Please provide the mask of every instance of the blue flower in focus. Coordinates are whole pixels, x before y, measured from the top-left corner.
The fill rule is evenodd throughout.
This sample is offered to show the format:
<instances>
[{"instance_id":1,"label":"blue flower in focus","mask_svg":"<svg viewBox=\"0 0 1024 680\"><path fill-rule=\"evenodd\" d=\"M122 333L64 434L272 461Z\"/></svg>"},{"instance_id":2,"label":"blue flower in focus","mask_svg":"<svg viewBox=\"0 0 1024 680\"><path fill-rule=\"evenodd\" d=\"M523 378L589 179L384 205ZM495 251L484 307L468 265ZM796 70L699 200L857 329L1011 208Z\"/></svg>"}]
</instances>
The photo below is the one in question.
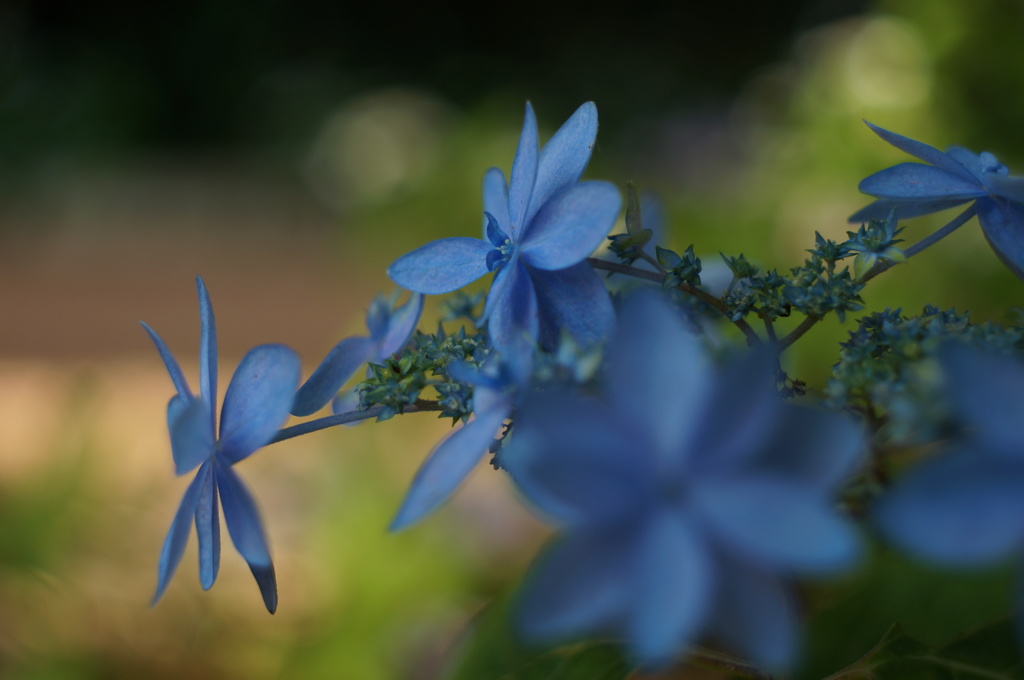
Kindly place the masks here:
<instances>
[{"instance_id":1,"label":"blue flower in focus","mask_svg":"<svg viewBox=\"0 0 1024 680\"><path fill-rule=\"evenodd\" d=\"M158 571L158 583L153 602L159 601L183 555L193 521L198 533L200 582L208 590L216 581L220 560L220 534L218 505L222 503L224 516L232 542L248 564L261 591L266 608L273 614L277 606L276 578L263 527L255 502L231 466L270 442L286 420L300 375L300 360L293 350L282 345L261 345L249 351L238 366L225 393L218 438L215 407L217 392L217 342L213 309L202 278L197 278L201 320L200 395L193 395L178 364L159 335L143 322L163 360L178 393L169 402L167 417L176 474L181 475L200 467L182 499L162 548Z\"/></svg>"},{"instance_id":2,"label":"blue flower in focus","mask_svg":"<svg viewBox=\"0 0 1024 680\"><path fill-rule=\"evenodd\" d=\"M606 400L551 391L535 395L518 411L514 439L503 452L506 467L529 502L562 525L562 534L539 559L526 581L517 616L526 635L543 642L585 634L607 635L624 640L633 658L646 665L659 666L684 653L687 645L705 634L770 670L790 664L797 646L797 607L786 584L793 575L828 574L849 566L859 555L859 540L851 525L835 512L833 492L858 463L865 444L858 428L843 417L785 404L774 389L775 359L770 350L754 352L721 372L714 369L675 311L654 294L632 296L620 314L619 330L607 348Z\"/></svg>"},{"instance_id":3,"label":"blue flower in focus","mask_svg":"<svg viewBox=\"0 0 1024 680\"><path fill-rule=\"evenodd\" d=\"M364 363L381 363L404 347L415 330L423 308L423 295L414 293L404 305L395 307L392 301L379 295L368 308L366 321L370 336L355 336L344 339L334 347L297 392L291 411L294 416L305 416L314 413L335 398L342 386ZM337 401L334 410L339 413L349 405L346 400Z\"/></svg>"},{"instance_id":4,"label":"blue flower in focus","mask_svg":"<svg viewBox=\"0 0 1024 680\"><path fill-rule=\"evenodd\" d=\"M944 346L938 355L943 369L950 408L965 429L944 452L906 472L879 501L875 509L875 518L891 540L921 558L952 566L982 565L1011 556L1024 557L1024 418L1020 418L1024 404L1024 365L1011 358L991 354L965 345Z\"/></svg>"},{"instance_id":5,"label":"blue flower in focus","mask_svg":"<svg viewBox=\"0 0 1024 680\"><path fill-rule=\"evenodd\" d=\"M519 397L524 393L532 371L532 347L524 342L514 342L501 357L492 353L479 369L463 363L448 366L449 375L458 381L473 385L473 405L474 419L449 435L437 445L419 469L390 527L392 531L401 530L419 521L438 508L448 499L485 454L492 449L506 419L510 417Z\"/></svg>"},{"instance_id":6,"label":"blue flower in focus","mask_svg":"<svg viewBox=\"0 0 1024 680\"><path fill-rule=\"evenodd\" d=\"M484 175L484 239L461 237L437 240L401 257L388 268L390 279L408 289L427 294L449 293L491 272L496 274L483 312L494 347L502 348L516 341L524 332L547 348L555 347L562 327L584 345L603 339L614 325L614 311L602 281L584 261L601 243L619 215L621 204L620 192L610 183L598 181L578 182L591 156L597 130L597 112L594 103L583 104L540 150L534 109L527 103L524 124L508 184L500 169L492 168Z\"/></svg>"},{"instance_id":7,"label":"blue flower in focus","mask_svg":"<svg viewBox=\"0 0 1024 680\"><path fill-rule=\"evenodd\" d=\"M1024 279L1024 177L1009 176L1007 168L988 152L976 154L962 147L952 146L944 153L933 147L888 131L868 123L872 130L890 144L928 163L902 163L869 176L859 183L860 191L879 199L851 216L850 222L866 222L870 220L884 220L894 210L896 219L905 219L935 212L973 201L984 235L999 258L1019 278Z\"/></svg>"}]
</instances>

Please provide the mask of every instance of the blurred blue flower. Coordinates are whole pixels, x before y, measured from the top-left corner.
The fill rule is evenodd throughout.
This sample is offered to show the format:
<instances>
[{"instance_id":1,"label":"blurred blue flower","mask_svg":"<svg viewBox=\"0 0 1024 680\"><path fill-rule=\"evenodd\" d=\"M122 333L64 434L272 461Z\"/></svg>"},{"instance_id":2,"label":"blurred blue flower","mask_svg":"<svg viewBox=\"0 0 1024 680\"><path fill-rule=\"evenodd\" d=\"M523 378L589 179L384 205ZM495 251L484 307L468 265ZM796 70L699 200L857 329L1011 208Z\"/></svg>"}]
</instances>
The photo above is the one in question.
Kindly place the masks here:
<instances>
[{"instance_id":1,"label":"blurred blue flower","mask_svg":"<svg viewBox=\"0 0 1024 680\"><path fill-rule=\"evenodd\" d=\"M449 435L436 446L418 470L404 500L390 526L391 531L401 530L421 520L442 505L452 494L485 454L496 445L496 438L529 382L532 369L532 344L523 341L510 344L503 354L492 353L480 368L475 368L464 362L448 366L449 375L455 380L473 385L473 396L472 400L474 419Z\"/></svg>"},{"instance_id":2,"label":"blurred blue flower","mask_svg":"<svg viewBox=\"0 0 1024 680\"><path fill-rule=\"evenodd\" d=\"M964 429L945 451L905 473L877 503L874 517L890 539L919 557L952 566L980 565L1011 556L1024 557L1024 418L1020 418L1024 403L1024 366L1016 360L954 343L942 348L939 357L945 379L949 405Z\"/></svg>"},{"instance_id":3,"label":"blurred blue flower","mask_svg":"<svg viewBox=\"0 0 1024 680\"><path fill-rule=\"evenodd\" d=\"M633 658L646 665L659 666L684 653L688 644L705 634L770 670L790 664L797 645L797 608L785 583L796 574L828 574L849 566L860 554L857 533L836 511L832 492L857 465L865 444L857 426L841 416L784 404L775 389L775 357L771 350L756 351L721 371L715 370L676 312L654 293L634 295L622 309L617 332L606 351L606 400L552 391L536 394L517 412L516 432L503 453L506 467L529 502L562 525L562 535L545 551L526 580L517 615L526 635L543 642L585 634L609 635L624 640Z\"/></svg>"},{"instance_id":4,"label":"blurred blue flower","mask_svg":"<svg viewBox=\"0 0 1024 680\"><path fill-rule=\"evenodd\" d=\"M400 286L425 294L447 293L462 287L490 272L496 273L484 311L493 345L499 349L514 341L524 332L547 348L556 346L561 329L568 329L580 343L589 344L605 337L614 325L614 310L601 280L584 261L599 246L617 218L622 202L617 188L603 181L578 182L590 158L597 133L597 111L594 103L584 103L539 151L536 118L529 102L508 185L501 170L491 167L483 182L484 239L461 237L436 240L394 261L387 274Z\"/></svg>"},{"instance_id":5,"label":"blurred blue flower","mask_svg":"<svg viewBox=\"0 0 1024 680\"><path fill-rule=\"evenodd\" d=\"M200 394L194 397L178 364L160 336L146 324L142 324L156 345L178 393L169 402L167 418L176 472L179 476L199 467L180 504L162 548L154 604L160 599L183 555L193 520L198 533L200 582L208 590L216 581L220 560L219 501L222 505L231 541L248 564L256 580L267 608L272 614L277 608L276 578L260 516L253 498L231 466L270 442L286 419L300 375L300 360L293 350L282 345L263 345L250 350L242 360L231 379L224 398L218 439L215 408L217 393L217 344L214 314L203 279L197 278L201 321Z\"/></svg>"},{"instance_id":6,"label":"blurred blue flower","mask_svg":"<svg viewBox=\"0 0 1024 680\"><path fill-rule=\"evenodd\" d=\"M405 304L396 307L393 301L379 295L371 304L367 312L366 321L370 336L355 336L344 339L333 348L296 393L291 413L297 416L305 416L314 413L335 398L344 383L365 363L381 363L404 347L415 330L423 308L423 295L414 292ZM335 413L344 410L344 406L335 406ZM347 401L339 401L338 404L349 405Z\"/></svg>"},{"instance_id":7,"label":"blurred blue flower","mask_svg":"<svg viewBox=\"0 0 1024 680\"><path fill-rule=\"evenodd\" d=\"M872 130L890 144L928 163L902 163L869 176L859 183L860 191L879 199L851 216L850 222L866 222L870 220L885 220L893 210L897 219L904 219L928 214L973 201L984 235L996 254L1015 275L1024 280L1024 177L1008 176L1008 169L989 152L976 154L962 147L952 146L944 153L935 148L867 123Z\"/></svg>"}]
</instances>

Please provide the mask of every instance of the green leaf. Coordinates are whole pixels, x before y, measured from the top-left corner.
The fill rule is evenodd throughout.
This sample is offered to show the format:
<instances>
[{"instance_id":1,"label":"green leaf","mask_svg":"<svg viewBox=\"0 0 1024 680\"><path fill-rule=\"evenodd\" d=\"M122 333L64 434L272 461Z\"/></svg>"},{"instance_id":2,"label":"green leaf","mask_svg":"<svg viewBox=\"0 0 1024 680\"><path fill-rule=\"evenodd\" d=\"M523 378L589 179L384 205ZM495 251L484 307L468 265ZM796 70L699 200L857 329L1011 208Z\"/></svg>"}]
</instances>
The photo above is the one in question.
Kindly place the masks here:
<instances>
[{"instance_id":1,"label":"green leaf","mask_svg":"<svg viewBox=\"0 0 1024 680\"><path fill-rule=\"evenodd\" d=\"M625 680L632 671L618 645L605 642L583 642L551 649L528 645L519 640L511 626L511 611L513 598L506 596L491 604L476 619L459 649L459 657L450 672L445 675L446 680Z\"/></svg>"},{"instance_id":2,"label":"green leaf","mask_svg":"<svg viewBox=\"0 0 1024 680\"><path fill-rule=\"evenodd\" d=\"M931 647L910 636L897 625L893 625L879 643L858 662L825 680L1024 680L1024 662L1019 651L1015 627L1011 618L1004 618L976 630L940 647Z\"/></svg>"}]
</instances>

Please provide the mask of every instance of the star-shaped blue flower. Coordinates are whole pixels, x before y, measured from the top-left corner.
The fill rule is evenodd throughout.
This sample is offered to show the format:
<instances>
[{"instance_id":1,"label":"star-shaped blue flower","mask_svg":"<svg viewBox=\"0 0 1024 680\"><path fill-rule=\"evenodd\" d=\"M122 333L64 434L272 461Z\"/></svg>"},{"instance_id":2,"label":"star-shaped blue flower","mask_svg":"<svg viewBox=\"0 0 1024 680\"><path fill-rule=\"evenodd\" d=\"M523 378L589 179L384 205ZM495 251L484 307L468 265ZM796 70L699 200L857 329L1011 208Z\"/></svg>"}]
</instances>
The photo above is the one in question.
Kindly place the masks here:
<instances>
[{"instance_id":1,"label":"star-shaped blue flower","mask_svg":"<svg viewBox=\"0 0 1024 680\"><path fill-rule=\"evenodd\" d=\"M368 309L366 319L369 336L355 336L344 339L335 346L296 393L291 413L298 416L305 416L314 413L335 398L343 384L353 375L360 366L369 362L380 363L402 349L413 334L422 312L423 298L421 294L414 293L404 305L394 307L393 302L379 295ZM351 405L346 401L336 402L335 412L342 410L336 404Z\"/></svg>"},{"instance_id":2,"label":"star-shaped blue flower","mask_svg":"<svg viewBox=\"0 0 1024 680\"><path fill-rule=\"evenodd\" d=\"M1002 262L1020 278L1024 279L1024 177L1009 176L1007 168L988 152L976 154L962 147L952 146L946 152L867 123L874 132L894 146L926 163L902 163L869 176L859 183L860 191L879 199L851 216L850 222L884 220L894 210L896 219L904 219L939 211L973 201L985 237Z\"/></svg>"},{"instance_id":3,"label":"star-shaped blue flower","mask_svg":"<svg viewBox=\"0 0 1024 680\"><path fill-rule=\"evenodd\" d=\"M793 575L830 573L850 565L859 554L859 540L851 525L836 512L833 491L858 463L864 442L857 426L840 416L784 404L774 388L775 359L770 350L755 352L720 372L713 367L675 309L653 293L632 297L621 312L619 329L607 349L605 400L550 391L533 396L518 413L513 439L503 452L504 464L529 502L562 525L562 535L535 564L521 595L518 618L526 635L545 642L585 634L608 635L624 641L633 657L644 665L661 666L686 652L686 646L705 634L770 670L791 664L797 644L798 613L787 584Z\"/></svg>"},{"instance_id":4,"label":"star-shaped blue flower","mask_svg":"<svg viewBox=\"0 0 1024 680\"><path fill-rule=\"evenodd\" d=\"M527 103L524 125L507 186L501 169L490 168L483 182L484 239L461 237L436 240L396 260L387 271L392 280L405 288L425 294L447 293L460 288L490 272L496 272L484 312L492 342L498 348L506 347L524 332L547 348L556 346L561 329L567 329L581 344L590 344L607 336L614 324L614 311L602 281L584 261L600 245L618 217L622 199L613 184L599 181L578 182L591 156L597 133L597 111L594 103L583 104L540 150L533 108Z\"/></svg>"},{"instance_id":5,"label":"star-shaped blue flower","mask_svg":"<svg viewBox=\"0 0 1024 680\"><path fill-rule=\"evenodd\" d=\"M215 406L217 395L217 345L214 314L203 279L197 278L201 322L200 395L193 395L175 358L157 333L143 323L161 356L178 393L169 402L167 417L176 472L179 476L199 467L182 500L163 545L158 570L158 585L152 602L159 601L183 555L193 521L198 533L200 582L208 590L216 580L220 559L219 503L222 507L231 541L248 564L256 580L267 608L272 614L277 608L276 579L264 531L255 502L231 466L270 442L286 420L300 376L300 360L293 350L282 345L261 345L249 351L236 369L224 396L218 439Z\"/></svg>"}]
</instances>

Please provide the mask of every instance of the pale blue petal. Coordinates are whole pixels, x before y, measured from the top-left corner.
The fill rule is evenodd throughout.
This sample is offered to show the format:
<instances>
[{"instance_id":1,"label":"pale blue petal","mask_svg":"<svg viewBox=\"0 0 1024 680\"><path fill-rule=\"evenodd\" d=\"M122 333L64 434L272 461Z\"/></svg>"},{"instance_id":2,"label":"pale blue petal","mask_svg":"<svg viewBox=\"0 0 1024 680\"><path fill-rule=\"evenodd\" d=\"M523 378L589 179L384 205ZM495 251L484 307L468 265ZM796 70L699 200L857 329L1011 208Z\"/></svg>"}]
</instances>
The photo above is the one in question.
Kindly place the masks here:
<instances>
[{"instance_id":1,"label":"pale blue petal","mask_svg":"<svg viewBox=\"0 0 1024 680\"><path fill-rule=\"evenodd\" d=\"M762 476L757 478L703 479L690 490L694 505L722 542L737 554L772 568L801 573L832 573L852 565L860 553L859 539L852 526L833 510L831 500L783 477L774 479Z\"/></svg>"},{"instance_id":2,"label":"pale blue petal","mask_svg":"<svg viewBox=\"0 0 1024 680\"><path fill-rule=\"evenodd\" d=\"M680 657L699 632L708 615L714 589L714 569L708 550L695 529L677 513L664 509L654 513L639 531L634 551L634 566L631 581L634 592L627 629L627 644L632 655L645 665L662 666Z\"/></svg>"},{"instance_id":3,"label":"pale blue petal","mask_svg":"<svg viewBox=\"0 0 1024 680\"><path fill-rule=\"evenodd\" d=\"M989 173L985 175L984 181L991 190L993 194L1018 203L1024 203L1024 177L1010 176L1006 176L993 173Z\"/></svg>"},{"instance_id":4,"label":"pale blue petal","mask_svg":"<svg viewBox=\"0 0 1024 680\"><path fill-rule=\"evenodd\" d=\"M617 413L635 428L644 429L662 468L668 474L678 474L691 449L686 446L695 434L713 386L711 368L697 338L686 329L677 311L658 293L639 291L624 303L618 330L609 346L606 378Z\"/></svg>"},{"instance_id":5,"label":"pale blue petal","mask_svg":"<svg viewBox=\"0 0 1024 680\"><path fill-rule=\"evenodd\" d=\"M208 292L201 277L197 277L196 282L199 302L201 325L200 356L200 395L207 405L211 431L216 431L216 417L215 406L218 402L217 387L217 340L216 327L213 309Z\"/></svg>"},{"instance_id":6,"label":"pale blue petal","mask_svg":"<svg viewBox=\"0 0 1024 680\"><path fill-rule=\"evenodd\" d=\"M868 445L864 429L843 414L816 410L808 407L786 404L777 411L778 422L773 439L764 443L747 469L768 474L781 474L791 479L800 480L820 490L830 491L854 474L865 461Z\"/></svg>"},{"instance_id":7,"label":"pale blue petal","mask_svg":"<svg viewBox=\"0 0 1024 680\"><path fill-rule=\"evenodd\" d=\"M508 202L508 209L510 221L510 229L506 232L514 243L522 240L527 222L527 211L529 207L537 174L538 158L538 140L537 123L531 104L527 102L523 128L510 175Z\"/></svg>"},{"instance_id":8,"label":"pale blue petal","mask_svg":"<svg viewBox=\"0 0 1024 680\"><path fill-rule=\"evenodd\" d=\"M276 581L266 538L258 510L252 497L240 479L227 465L217 465L215 469L217 486L220 492L224 515L231 540L235 547L249 565L260 588L267 609L272 613L276 610L277 602Z\"/></svg>"},{"instance_id":9,"label":"pale blue petal","mask_svg":"<svg viewBox=\"0 0 1024 680\"><path fill-rule=\"evenodd\" d=\"M515 258L497 273L486 302L485 314L489 334L494 347L501 349L516 341L524 334L531 338L537 338L539 325L536 293L529 273L519 259Z\"/></svg>"},{"instance_id":10,"label":"pale blue petal","mask_svg":"<svg viewBox=\"0 0 1024 680\"><path fill-rule=\"evenodd\" d=\"M563 331L567 332L583 347L603 341L611 335L616 323L615 311L606 287L601 278L585 261L566 269L555 271L533 269L530 273L534 283L539 319L539 344L551 352L557 348Z\"/></svg>"},{"instance_id":11,"label":"pale blue petal","mask_svg":"<svg viewBox=\"0 0 1024 680\"><path fill-rule=\"evenodd\" d=\"M776 433L793 438L800 436L797 432L778 432L784 405L775 387L777 360L777 350L769 344L762 344L732 361L715 380L708 379L701 387L703 393L693 394L694 403L707 405L694 414L700 420L699 436L693 437L690 444L691 450L698 456L692 460L695 471L720 473L746 467L754 456L764 451ZM663 417L668 418L668 412L663 412Z\"/></svg>"},{"instance_id":12,"label":"pale blue petal","mask_svg":"<svg viewBox=\"0 0 1024 680\"><path fill-rule=\"evenodd\" d=\"M152 601L153 605L161 598L183 555L199 501L199 496L202 485L202 468L199 474L192 480L188 486L173 520L161 551L158 569L158 584Z\"/></svg>"},{"instance_id":13,"label":"pale blue petal","mask_svg":"<svg viewBox=\"0 0 1024 680\"><path fill-rule=\"evenodd\" d=\"M284 345L262 345L251 350L243 359L236 370L226 391L221 417L221 428L218 450L228 464L237 462L271 441L288 417L300 375L300 361L296 353Z\"/></svg>"},{"instance_id":14,"label":"pale blue petal","mask_svg":"<svg viewBox=\"0 0 1024 680\"><path fill-rule=\"evenodd\" d=\"M947 391L956 417L972 428L970 435L980 441L986 449L1024 462L1024 420L1021 416L1024 403L1024 365L1010 357L993 355L984 351L955 343L951 343L940 349L939 357L946 376Z\"/></svg>"},{"instance_id":15,"label":"pale blue petal","mask_svg":"<svg viewBox=\"0 0 1024 680\"><path fill-rule=\"evenodd\" d=\"M167 347L162 339L149 325L144 322L139 322L143 327L154 343L167 369L173 384L180 397L191 400L192 394L185 379L178 363Z\"/></svg>"},{"instance_id":16,"label":"pale blue petal","mask_svg":"<svg viewBox=\"0 0 1024 680\"><path fill-rule=\"evenodd\" d=\"M950 565L969 565L989 563L1021 550L1024 539L1024 467L966 448L931 461L907 472L877 503L874 514L877 522L892 541L919 557Z\"/></svg>"},{"instance_id":17,"label":"pale blue petal","mask_svg":"<svg viewBox=\"0 0 1024 680\"><path fill-rule=\"evenodd\" d=\"M501 231L506 234L510 233L509 203L508 188L503 172L498 168L492 167L485 174L483 182L483 213L492 215ZM483 235L484 240L488 239L486 232L488 221L485 216L483 223L484 230Z\"/></svg>"},{"instance_id":18,"label":"pale blue petal","mask_svg":"<svg viewBox=\"0 0 1024 680\"><path fill-rule=\"evenodd\" d=\"M219 511L213 470L215 465L207 464L197 474L203 479L195 517L199 548L199 567L200 581L204 590L211 588L217 577L220 561L220 542Z\"/></svg>"},{"instance_id":19,"label":"pale blue petal","mask_svg":"<svg viewBox=\"0 0 1024 680\"><path fill-rule=\"evenodd\" d=\"M900 220L907 219L937 212L961 205L970 199L956 199L949 199L910 201L882 199L874 202L850 216L847 220L852 223L865 223L871 220L886 220L891 213L895 212L896 218Z\"/></svg>"},{"instance_id":20,"label":"pale blue petal","mask_svg":"<svg viewBox=\"0 0 1024 680\"><path fill-rule=\"evenodd\" d=\"M333 414L347 413L358 410L360 405L360 397L357 389L347 390L338 394L332 401L331 409ZM357 421L357 422L345 424L348 426L356 426L364 421Z\"/></svg>"},{"instance_id":21,"label":"pale blue petal","mask_svg":"<svg viewBox=\"0 0 1024 680\"><path fill-rule=\"evenodd\" d=\"M374 343L367 337L357 336L344 339L333 348L296 393L290 412L297 416L306 416L318 411L334 398L348 379L364 364L373 358Z\"/></svg>"},{"instance_id":22,"label":"pale blue petal","mask_svg":"<svg viewBox=\"0 0 1024 680\"><path fill-rule=\"evenodd\" d=\"M617 530L603 530L598 532L576 531L558 539L543 551L529 572L516 602L515 617L519 630L531 641L549 643L586 633L616 633L631 598L631 561L634 539L630 525Z\"/></svg>"},{"instance_id":23,"label":"pale blue petal","mask_svg":"<svg viewBox=\"0 0 1024 680\"><path fill-rule=\"evenodd\" d=\"M392 532L401 530L419 521L440 507L454 492L483 456L498 432L508 412L504 411L477 412L475 419L449 435L433 450L417 472L402 504L389 528Z\"/></svg>"},{"instance_id":24,"label":"pale blue petal","mask_svg":"<svg viewBox=\"0 0 1024 680\"><path fill-rule=\"evenodd\" d=\"M976 179L966 179L961 176L933 166L916 163L902 163L878 172L866 178L859 183L858 188L862 193L884 199L922 201L950 199L968 200L988 194L986 190Z\"/></svg>"},{"instance_id":25,"label":"pale blue petal","mask_svg":"<svg viewBox=\"0 0 1024 680\"><path fill-rule=\"evenodd\" d=\"M976 202L978 218L987 241L1001 261L1020 279L1024 280L1024 205L1001 199L987 198Z\"/></svg>"},{"instance_id":26,"label":"pale blue petal","mask_svg":"<svg viewBox=\"0 0 1024 680\"><path fill-rule=\"evenodd\" d=\"M959 175L965 179L971 179L974 175L956 159L934 147L889 131L865 121L868 126L883 139L895 147L928 163L952 173Z\"/></svg>"},{"instance_id":27,"label":"pale blue petal","mask_svg":"<svg viewBox=\"0 0 1024 680\"><path fill-rule=\"evenodd\" d=\"M588 102L579 107L544 146L540 153L532 201L527 219L528 224L544 203L564 188L578 181L582 175L590 159L595 144L598 125L598 116L596 107L593 102Z\"/></svg>"},{"instance_id":28,"label":"pale blue petal","mask_svg":"<svg viewBox=\"0 0 1024 680\"><path fill-rule=\"evenodd\" d=\"M958 146L949 146L945 153L951 158L959 162L976 177L981 180L984 172L982 166L980 155L968 149Z\"/></svg>"},{"instance_id":29,"label":"pale blue petal","mask_svg":"<svg viewBox=\"0 0 1024 680\"><path fill-rule=\"evenodd\" d=\"M188 472L213 455L215 445L213 432L208 417L209 410L201 399L192 398L185 400L176 395L168 405L168 425L176 474L181 475Z\"/></svg>"},{"instance_id":30,"label":"pale blue petal","mask_svg":"<svg viewBox=\"0 0 1024 680\"><path fill-rule=\"evenodd\" d=\"M576 184L555 195L541 207L532 221L528 235L522 239L521 254L526 263L537 268L549 270L563 269L580 262L592 254L602 244L617 218L621 207L621 198L617 188L612 183L593 181Z\"/></svg>"},{"instance_id":31,"label":"pale blue petal","mask_svg":"<svg viewBox=\"0 0 1024 680\"><path fill-rule=\"evenodd\" d=\"M658 472L653 454L646 440L648 434L642 426L634 428L622 424L619 415L604 403L557 390L551 390L531 395L517 415L514 435L502 451L503 465L527 500L550 519L568 525L598 524L629 516L645 506L656 489Z\"/></svg>"},{"instance_id":32,"label":"pale blue petal","mask_svg":"<svg viewBox=\"0 0 1024 680\"><path fill-rule=\"evenodd\" d=\"M366 324L371 338L378 338L382 337L386 334L391 319L393 298L390 299L383 295L377 295L372 301L367 309L366 316Z\"/></svg>"},{"instance_id":33,"label":"pale blue petal","mask_svg":"<svg viewBox=\"0 0 1024 680\"><path fill-rule=\"evenodd\" d=\"M383 336L370 334L377 346L375 360L381 361L392 356L403 349L413 334L419 321L423 309L424 295L417 293L413 293L405 304L392 311L386 331Z\"/></svg>"},{"instance_id":34,"label":"pale blue petal","mask_svg":"<svg viewBox=\"0 0 1024 680\"><path fill-rule=\"evenodd\" d=\"M797 656L800 628L799 616L792 598L778 578L768 572L755 569L749 564L720 558L716 565L716 575L719 581L718 595L713 604L710 634L720 643L769 672L783 672L789 669Z\"/></svg>"},{"instance_id":35,"label":"pale blue petal","mask_svg":"<svg viewBox=\"0 0 1024 680\"><path fill-rule=\"evenodd\" d=\"M388 269L388 276L397 284L407 289L424 294L438 294L451 292L468 284L488 273L486 255L494 249L488 242L468 237L454 237L431 242L399 258Z\"/></svg>"}]
</instances>

